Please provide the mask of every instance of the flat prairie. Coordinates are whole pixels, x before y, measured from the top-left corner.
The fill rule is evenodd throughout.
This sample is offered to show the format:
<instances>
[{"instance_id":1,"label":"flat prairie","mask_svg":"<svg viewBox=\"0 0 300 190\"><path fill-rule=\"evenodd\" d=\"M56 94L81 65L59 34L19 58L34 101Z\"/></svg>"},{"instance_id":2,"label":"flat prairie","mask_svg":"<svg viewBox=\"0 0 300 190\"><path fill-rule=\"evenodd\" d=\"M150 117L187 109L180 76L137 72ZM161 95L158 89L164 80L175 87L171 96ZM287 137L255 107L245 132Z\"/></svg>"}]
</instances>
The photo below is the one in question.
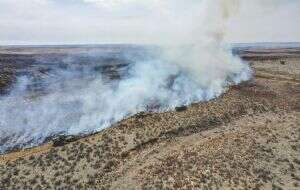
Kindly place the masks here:
<instances>
[{"instance_id":1,"label":"flat prairie","mask_svg":"<svg viewBox=\"0 0 300 190\"><path fill-rule=\"evenodd\" d=\"M300 48L242 48L235 52L252 66L254 72L252 80L229 88L222 96L208 102L200 102L165 113L141 113L119 122L111 127L95 134L56 146L51 142L33 148L15 151L0 156L0 189L129 189L296 189L300 189ZM12 78L1 78L0 87L4 87ZM6 68L4 76L12 76L13 70Z\"/></svg>"}]
</instances>

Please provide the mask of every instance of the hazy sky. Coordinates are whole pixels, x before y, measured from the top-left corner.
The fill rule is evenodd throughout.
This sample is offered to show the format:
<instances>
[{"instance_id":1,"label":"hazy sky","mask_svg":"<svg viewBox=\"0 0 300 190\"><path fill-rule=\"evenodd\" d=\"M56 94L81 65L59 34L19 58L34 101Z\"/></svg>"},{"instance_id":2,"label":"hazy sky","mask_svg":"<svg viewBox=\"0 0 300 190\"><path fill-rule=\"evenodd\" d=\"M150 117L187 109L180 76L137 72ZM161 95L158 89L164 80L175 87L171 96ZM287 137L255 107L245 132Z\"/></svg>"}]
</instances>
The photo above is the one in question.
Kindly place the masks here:
<instances>
[{"instance_id":1,"label":"hazy sky","mask_svg":"<svg viewBox=\"0 0 300 190\"><path fill-rule=\"evenodd\" d=\"M197 7L202 0L0 0L0 44L53 44L76 43L159 43L169 38L173 33L182 32L187 29L185 25L187 17L190 22L197 24L197 18L190 17L192 13L198 11ZM300 41L300 0L239 0L241 3L241 8L238 14L229 20L229 30L226 35L226 41L231 42L259 42L282 41Z\"/></svg>"}]
</instances>

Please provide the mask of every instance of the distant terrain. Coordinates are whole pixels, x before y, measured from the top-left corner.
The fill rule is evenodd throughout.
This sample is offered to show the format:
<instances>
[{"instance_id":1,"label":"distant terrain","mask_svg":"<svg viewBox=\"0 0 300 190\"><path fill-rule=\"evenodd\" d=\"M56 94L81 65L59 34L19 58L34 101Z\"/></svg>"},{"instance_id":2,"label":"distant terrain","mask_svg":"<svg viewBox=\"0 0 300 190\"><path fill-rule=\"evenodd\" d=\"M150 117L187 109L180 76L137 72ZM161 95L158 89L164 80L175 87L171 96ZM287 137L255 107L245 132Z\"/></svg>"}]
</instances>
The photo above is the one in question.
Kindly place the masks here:
<instances>
[{"instance_id":1,"label":"distant terrain","mask_svg":"<svg viewBox=\"0 0 300 190\"><path fill-rule=\"evenodd\" d=\"M13 151L0 155L0 189L143 189L296 189L300 189L300 45L293 44L277 45L272 44L258 45L248 45L235 46L233 53L237 55L250 64L254 71L253 79L238 85L230 87L226 93L212 101L195 103L187 107L177 107L176 110L162 113L146 112L137 114L97 133L79 138L73 137L64 137L50 140L40 146L21 150L17 148ZM7 94L17 75L32 69L34 73L44 74L44 69L27 66L34 65L31 57L43 54L62 56L66 52L71 53L75 51L97 51L98 48L74 47L0 47L0 90L2 94ZM99 72L110 73L109 77L114 79L122 76L109 67L94 65Z\"/></svg>"}]
</instances>

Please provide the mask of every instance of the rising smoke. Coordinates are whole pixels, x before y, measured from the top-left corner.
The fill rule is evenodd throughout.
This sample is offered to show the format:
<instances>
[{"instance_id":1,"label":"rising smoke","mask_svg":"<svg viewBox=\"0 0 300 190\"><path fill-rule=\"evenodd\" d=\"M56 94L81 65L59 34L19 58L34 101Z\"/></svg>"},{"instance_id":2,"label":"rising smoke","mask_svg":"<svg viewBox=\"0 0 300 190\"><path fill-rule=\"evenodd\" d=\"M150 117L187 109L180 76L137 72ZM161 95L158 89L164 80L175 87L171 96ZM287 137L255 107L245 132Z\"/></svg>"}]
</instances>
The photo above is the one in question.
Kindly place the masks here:
<instances>
[{"instance_id":1,"label":"rising smoke","mask_svg":"<svg viewBox=\"0 0 300 190\"><path fill-rule=\"evenodd\" d=\"M82 70L70 69L57 69L49 73L60 77L58 82L48 81L47 94L35 97L29 96L25 89L34 82L29 77L20 77L15 87L8 96L0 97L0 142L6 142L0 145L0 151L4 151L17 145L33 146L42 142L48 137L60 134L66 134L77 135L101 130L122 119L142 111L152 110L157 111L166 111L181 105L187 105L194 102L210 100L224 93L229 85L236 84L250 78L251 74L250 68L237 57L232 56L230 49L224 45L223 39L227 29L226 24L228 18L234 15L238 8L237 0L203 0L200 5L198 14L193 14L193 26L187 28L189 35L177 33L176 38L177 43L159 48L150 48L145 50L140 58L127 54L125 49L122 54L126 54L121 58L130 63L126 67L126 75L119 80L107 82L103 78L102 74L90 70L82 77Z\"/></svg>"}]
</instances>

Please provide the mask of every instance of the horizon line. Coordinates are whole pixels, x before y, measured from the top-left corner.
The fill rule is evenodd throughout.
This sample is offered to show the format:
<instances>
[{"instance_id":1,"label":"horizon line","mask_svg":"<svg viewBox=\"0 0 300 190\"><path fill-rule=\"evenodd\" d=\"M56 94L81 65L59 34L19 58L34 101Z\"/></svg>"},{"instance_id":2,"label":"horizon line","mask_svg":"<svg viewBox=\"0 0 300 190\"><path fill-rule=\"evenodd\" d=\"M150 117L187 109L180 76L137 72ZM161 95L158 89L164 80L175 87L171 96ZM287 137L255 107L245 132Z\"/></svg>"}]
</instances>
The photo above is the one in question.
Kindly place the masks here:
<instances>
[{"instance_id":1,"label":"horizon line","mask_svg":"<svg viewBox=\"0 0 300 190\"><path fill-rule=\"evenodd\" d=\"M151 43L116 43L112 42L110 43L43 43L45 44L39 43L21 43L1 44L0 42L0 47L17 46L37 47L46 46L88 46L94 46L113 45L130 45L134 46L145 45L161 45L163 44ZM264 42L227 42L223 44L233 44L231 45L240 44L246 44L244 45L251 44L300 44L300 41L275 41L273 42L268 41Z\"/></svg>"}]
</instances>

